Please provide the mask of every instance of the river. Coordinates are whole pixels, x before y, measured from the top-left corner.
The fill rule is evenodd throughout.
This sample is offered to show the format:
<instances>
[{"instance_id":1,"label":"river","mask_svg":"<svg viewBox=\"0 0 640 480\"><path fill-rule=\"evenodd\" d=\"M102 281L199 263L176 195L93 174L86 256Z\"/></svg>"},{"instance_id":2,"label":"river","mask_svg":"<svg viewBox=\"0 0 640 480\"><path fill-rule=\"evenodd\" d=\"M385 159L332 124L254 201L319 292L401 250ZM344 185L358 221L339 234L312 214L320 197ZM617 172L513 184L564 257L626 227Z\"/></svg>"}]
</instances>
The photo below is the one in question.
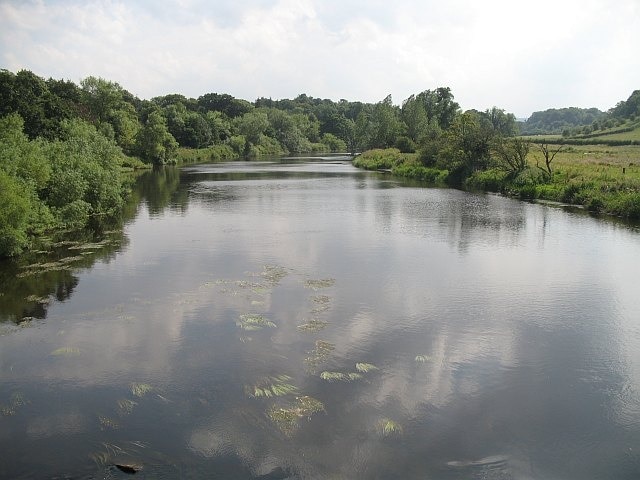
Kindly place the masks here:
<instances>
[{"instance_id":1,"label":"river","mask_svg":"<svg viewBox=\"0 0 640 480\"><path fill-rule=\"evenodd\" d=\"M634 226L552 206L531 204L498 196L411 185L387 175L356 170L345 156L188 166L149 172L139 179L122 228L106 232L89 244L69 241L55 244L33 261L0 265L0 478L127 478L127 466L141 478L300 479L638 479L640 475L640 230Z\"/></svg>"}]
</instances>

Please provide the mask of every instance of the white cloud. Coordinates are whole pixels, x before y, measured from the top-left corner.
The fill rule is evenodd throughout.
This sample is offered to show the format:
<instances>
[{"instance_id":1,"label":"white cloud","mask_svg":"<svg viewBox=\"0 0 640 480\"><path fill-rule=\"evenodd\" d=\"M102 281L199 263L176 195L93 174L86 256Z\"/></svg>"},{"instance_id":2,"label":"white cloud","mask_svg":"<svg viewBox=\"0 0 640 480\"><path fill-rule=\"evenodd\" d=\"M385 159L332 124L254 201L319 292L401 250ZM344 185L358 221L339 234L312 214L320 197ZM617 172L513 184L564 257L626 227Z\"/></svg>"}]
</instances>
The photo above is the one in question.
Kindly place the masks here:
<instances>
[{"instance_id":1,"label":"white cloud","mask_svg":"<svg viewBox=\"0 0 640 480\"><path fill-rule=\"evenodd\" d=\"M92 74L115 80L136 94L146 98L167 93L180 93L196 97L208 92L223 92L251 100L261 96L292 97L300 93L336 99L378 101L391 92L396 102L425 89L449 85L463 107L483 109L496 105L524 117L534 110L571 105L609 108L639 87L640 63L634 50L640 42L640 9L635 0L540 1L534 4L502 0L437 2L429 0L338 2L334 0L277 0L204 2L200 0L176 0L165 2L128 2L101 0L87 2L42 0L37 2L0 2L0 65L11 70L29 69L40 75L77 80Z\"/></svg>"}]
</instances>

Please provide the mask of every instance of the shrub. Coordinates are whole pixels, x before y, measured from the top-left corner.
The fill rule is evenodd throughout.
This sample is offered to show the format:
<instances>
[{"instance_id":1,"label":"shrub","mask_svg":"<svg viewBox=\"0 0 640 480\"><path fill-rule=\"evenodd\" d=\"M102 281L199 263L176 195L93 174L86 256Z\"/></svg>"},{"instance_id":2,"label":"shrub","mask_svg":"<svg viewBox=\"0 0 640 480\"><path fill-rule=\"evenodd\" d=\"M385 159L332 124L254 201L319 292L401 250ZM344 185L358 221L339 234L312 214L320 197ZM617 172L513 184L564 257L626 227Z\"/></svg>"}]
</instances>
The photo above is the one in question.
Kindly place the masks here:
<instances>
[{"instance_id":1,"label":"shrub","mask_svg":"<svg viewBox=\"0 0 640 480\"><path fill-rule=\"evenodd\" d=\"M483 190L496 192L500 192L505 189L508 173L500 169L490 169L488 170L475 172L466 180L465 187L472 189Z\"/></svg>"}]
</instances>

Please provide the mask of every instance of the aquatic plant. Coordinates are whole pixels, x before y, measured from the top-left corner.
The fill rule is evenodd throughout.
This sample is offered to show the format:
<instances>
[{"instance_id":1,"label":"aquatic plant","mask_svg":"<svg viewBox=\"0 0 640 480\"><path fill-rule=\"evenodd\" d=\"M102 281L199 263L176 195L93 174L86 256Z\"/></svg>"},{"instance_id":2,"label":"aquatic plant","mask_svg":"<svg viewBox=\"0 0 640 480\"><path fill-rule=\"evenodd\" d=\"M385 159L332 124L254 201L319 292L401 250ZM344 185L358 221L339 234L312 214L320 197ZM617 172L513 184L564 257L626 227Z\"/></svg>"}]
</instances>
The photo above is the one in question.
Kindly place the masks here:
<instances>
[{"instance_id":1,"label":"aquatic plant","mask_svg":"<svg viewBox=\"0 0 640 480\"><path fill-rule=\"evenodd\" d=\"M151 385L143 383L132 383L130 386L131 391L134 396L141 398L146 394L152 390L154 389Z\"/></svg>"},{"instance_id":2,"label":"aquatic plant","mask_svg":"<svg viewBox=\"0 0 640 480\"><path fill-rule=\"evenodd\" d=\"M317 340L315 344L315 348L309 352L308 351L308 356L303 360L308 369L314 372L318 365L324 362L335 348L333 344L326 342L322 340Z\"/></svg>"},{"instance_id":3,"label":"aquatic plant","mask_svg":"<svg viewBox=\"0 0 640 480\"><path fill-rule=\"evenodd\" d=\"M367 373L371 371L378 370L378 369L379 368L372 364L368 363L356 363L355 367L357 371L363 373Z\"/></svg>"},{"instance_id":4,"label":"aquatic plant","mask_svg":"<svg viewBox=\"0 0 640 480\"><path fill-rule=\"evenodd\" d=\"M315 318L310 320L303 324L297 326L297 329L302 332L317 332L325 328L328 324L328 322Z\"/></svg>"},{"instance_id":5,"label":"aquatic plant","mask_svg":"<svg viewBox=\"0 0 640 480\"><path fill-rule=\"evenodd\" d=\"M335 279L331 278L326 279L319 279L315 280L313 279L305 281L305 288L312 289L316 291L320 289L332 287L335 283Z\"/></svg>"},{"instance_id":6,"label":"aquatic plant","mask_svg":"<svg viewBox=\"0 0 640 480\"><path fill-rule=\"evenodd\" d=\"M326 371L323 371L319 376L324 380L331 381L351 381L356 380L362 378L362 375L359 373L355 373L351 372L347 373Z\"/></svg>"},{"instance_id":7,"label":"aquatic plant","mask_svg":"<svg viewBox=\"0 0 640 480\"><path fill-rule=\"evenodd\" d=\"M266 377L256 384L251 386L245 386L245 392L250 396L257 398L264 397L268 398L282 396L289 394L294 394L298 391L297 387L288 382L292 381L290 376L283 375L272 377Z\"/></svg>"},{"instance_id":8,"label":"aquatic plant","mask_svg":"<svg viewBox=\"0 0 640 480\"><path fill-rule=\"evenodd\" d=\"M261 274L260 275L267 281L272 285L276 285L289 274L289 270L284 267L276 265L265 265Z\"/></svg>"},{"instance_id":9,"label":"aquatic plant","mask_svg":"<svg viewBox=\"0 0 640 480\"><path fill-rule=\"evenodd\" d=\"M99 421L102 429L103 428L114 429L118 429L120 426L117 422L110 418L102 415L99 415Z\"/></svg>"},{"instance_id":10,"label":"aquatic plant","mask_svg":"<svg viewBox=\"0 0 640 480\"><path fill-rule=\"evenodd\" d=\"M383 436L397 435L402 434L403 430L402 426L398 423L393 420L387 418L383 418L379 423L379 428Z\"/></svg>"},{"instance_id":11,"label":"aquatic plant","mask_svg":"<svg viewBox=\"0 0 640 480\"><path fill-rule=\"evenodd\" d=\"M51 352L51 355L56 356L73 356L78 355L81 353L80 349L73 347L61 347Z\"/></svg>"},{"instance_id":12,"label":"aquatic plant","mask_svg":"<svg viewBox=\"0 0 640 480\"><path fill-rule=\"evenodd\" d=\"M318 295L311 297L315 307L310 311L314 314L318 314L324 312L330 308L330 304L331 298L326 295Z\"/></svg>"},{"instance_id":13,"label":"aquatic plant","mask_svg":"<svg viewBox=\"0 0 640 480\"><path fill-rule=\"evenodd\" d=\"M276 328L276 324L268 320L261 315L255 314L244 314L236 321L236 325L240 328L247 331L251 331L260 330L265 327Z\"/></svg>"},{"instance_id":14,"label":"aquatic plant","mask_svg":"<svg viewBox=\"0 0 640 480\"><path fill-rule=\"evenodd\" d=\"M295 404L286 406L278 405L274 405L266 412L269 418L285 435L289 436L293 434L299 425L299 420L303 418L309 418L314 414L325 410L322 402L310 396L302 396L296 398Z\"/></svg>"},{"instance_id":15,"label":"aquatic plant","mask_svg":"<svg viewBox=\"0 0 640 480\"><path fill-rule=\"evenodd\" d=\"M123 415L127 415L131 413L132 413L133 409L137 404L138 403L134 401L129 399L119 399L117 402L120 412Z\"/></svg>"},{"instance_id":16,"label":"aquatic plant","mask_svg":"<svg viewBox=\"0 0 640 480\"><path fill-rule=\"evenodd\" d=\"M26 301L42 304L46 304L50 303L51 299L47 296L30 295L26 297Z\"/></svg>"},{"instance_id":17,"label":"aquatic plant","mask_svg":"<svg viewBox=\"0 0 640 480\"><path fill-rule=\"evenodd\" d=\"M25 400L23 394L19 392L16 392L11 395L10 400L8 405L0 404L0 413L4 416L10 416L15 414L17 408L26 405L27 402Z\"/></svg>"}]
</instances>

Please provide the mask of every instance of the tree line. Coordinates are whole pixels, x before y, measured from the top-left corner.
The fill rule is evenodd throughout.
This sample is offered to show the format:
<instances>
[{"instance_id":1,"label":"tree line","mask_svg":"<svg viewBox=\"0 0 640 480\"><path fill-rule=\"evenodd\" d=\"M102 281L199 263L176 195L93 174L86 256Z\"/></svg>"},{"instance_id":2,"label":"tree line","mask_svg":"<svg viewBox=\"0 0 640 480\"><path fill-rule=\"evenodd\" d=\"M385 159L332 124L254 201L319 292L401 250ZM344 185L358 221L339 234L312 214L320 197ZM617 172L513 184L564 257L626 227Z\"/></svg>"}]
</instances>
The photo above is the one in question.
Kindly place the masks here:
<instances>
[{"instance_id":1,"label":"tree line","mask_svg":"<svg viewBox=\"0 0 640 480\"><path fill-rule=\"evenodd\" d=\"M27 70L12 72L0 69L0 257L16 255L37 235L51 230L83 228L93 220L115 214L121 206L128 187L120 172L125 167L174 162L180 147L190 149L219 148L227 159L319 151L357 152L370 149L395 147L403 152L418 152L423 164L447 169L461 178L486 164L492 143L497 139L516 134L515 116L495 107L482 113L474 110L462 112L450 89L443 87L417 93L395 106L390 95L376 103L316 98L302 94L293 99L274 100L260 97L253 102L218 93L207 93L195 99L179 94L164 95L147 100L138 98L115 82L91 76L76 83L66 80L44 79Z\"/></svg>"}]
</instances>

